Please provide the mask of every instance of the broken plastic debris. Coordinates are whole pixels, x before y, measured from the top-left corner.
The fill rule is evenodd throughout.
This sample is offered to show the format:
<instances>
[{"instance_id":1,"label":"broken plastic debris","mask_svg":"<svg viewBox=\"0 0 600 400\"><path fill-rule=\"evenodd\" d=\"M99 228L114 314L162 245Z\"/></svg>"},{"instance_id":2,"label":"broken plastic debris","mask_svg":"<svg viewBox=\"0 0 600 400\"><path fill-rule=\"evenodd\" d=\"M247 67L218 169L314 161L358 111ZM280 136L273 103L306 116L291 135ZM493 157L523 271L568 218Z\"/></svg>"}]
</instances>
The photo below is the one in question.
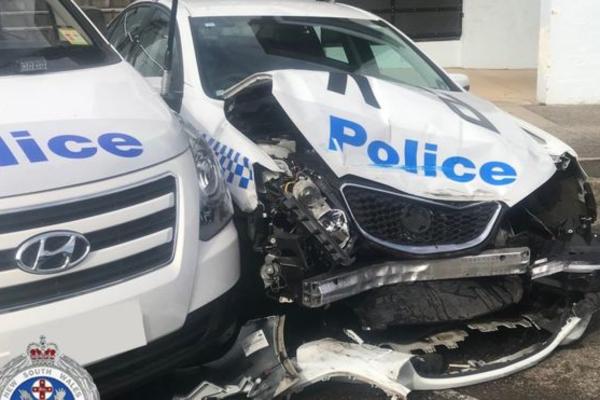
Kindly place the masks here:
<instances>
[{"instance_id":1,"label":"broken plastic debris","mask_svg":"<svg viewBox=\"0 0 600 400\"><path fill-rule=\"evenodd\" d=\"M199 400L222 399L237 395L244 395L250 399L266 400L300 391L318 382L333 380L369 384L382 390L391 397L405 398L412 390L437 390L450 389L482 383L505 377L533 366L548 356L559 346L580 338L587 327L592 313L596 311L600 302L600 294L593 293L554 317L559 327L550 338L545 341L492 361L470 360L463 364L451 364L449 368L457 371L433 375L420 373L419 362L428 362L425 358L411 354L411 350L427 348L435 350L435 346L455 347L468 336L466 331L458 330L437 334L418 342L400 345L386 342L385 347L362 343L363 339L350 329L343 330L357 344L326 338L306 343L297 348L295 358L288 357L283 335L285 319L281 317L271 317L248 322L242 329L231 350L222 359L205 366L217 373L215 381L206 380L187 396L174 398L177 400ZM500 326L512 328L522 327L535 328L528 319L513 319L471 324L473 328L485 332L492 332Z\"/></svg>"}]
</instances>

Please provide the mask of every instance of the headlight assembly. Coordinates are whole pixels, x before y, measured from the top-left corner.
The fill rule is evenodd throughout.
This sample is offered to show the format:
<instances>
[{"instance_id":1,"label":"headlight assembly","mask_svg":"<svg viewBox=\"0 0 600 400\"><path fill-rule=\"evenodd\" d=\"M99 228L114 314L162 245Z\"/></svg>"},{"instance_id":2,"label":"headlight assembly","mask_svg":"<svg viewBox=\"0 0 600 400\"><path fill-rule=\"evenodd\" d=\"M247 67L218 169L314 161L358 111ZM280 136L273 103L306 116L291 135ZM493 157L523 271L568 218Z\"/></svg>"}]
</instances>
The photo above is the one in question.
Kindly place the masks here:
<instances>
[{"instance_id":1,"label":"headlight assembly","mask_svg":"<svg viewBox=\"0 0 600 400\"><path fill-rule=\"evenodd\" d=\"M195 137L190 137L190 143L193 156L198 177L198 183L200 191L200 239L206 241L212 238L224 228L231 219L234 212L230 194L221 173L221 168L212 150L203 139Z\"/></svg>"}]
</instances>

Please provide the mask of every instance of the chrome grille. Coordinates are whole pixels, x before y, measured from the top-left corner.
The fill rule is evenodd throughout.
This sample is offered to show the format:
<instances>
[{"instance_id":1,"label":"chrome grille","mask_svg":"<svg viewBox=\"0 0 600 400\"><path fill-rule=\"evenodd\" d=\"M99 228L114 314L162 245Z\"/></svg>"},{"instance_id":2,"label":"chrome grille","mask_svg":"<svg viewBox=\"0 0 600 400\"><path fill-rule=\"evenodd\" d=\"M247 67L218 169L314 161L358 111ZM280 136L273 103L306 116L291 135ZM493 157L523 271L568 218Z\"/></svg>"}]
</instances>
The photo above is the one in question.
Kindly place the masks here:
<instances>
[{"instance_id":1,"label":"chrome grille","mask_svg":"<svg viewBox=\"0 0 600 400\"><path fill-rule=\"evenodd\" d=\"M428 254L457 251L474 247L483 242L489 235L502 210L501 204L496 202L470 203L444 203L415 198L397 193L351 184L347 184L342 187L342 192L353 218L361 231L365 236L378 244L408 253L421 254Z\"/></svg>"},{"instance_id":2,"label":"chrome grille","mask_svg":"<svg viewBox=\"0 0 600 400\"><path fill-rule=\"evenodd\" d=\"M37 304L53 301L121 282L149 272L167 264L172 259L175 242L177 220L176 181L174 177L168 176L99 196L29 210L0 214L0 313ZM37 234L60 229L67 229L84 234L91 246L91 252L81 265L67 273L47 276L43 279L32 279L30 275L19 270L14 259L20 243Z\"/></svg>"}]
</instances>

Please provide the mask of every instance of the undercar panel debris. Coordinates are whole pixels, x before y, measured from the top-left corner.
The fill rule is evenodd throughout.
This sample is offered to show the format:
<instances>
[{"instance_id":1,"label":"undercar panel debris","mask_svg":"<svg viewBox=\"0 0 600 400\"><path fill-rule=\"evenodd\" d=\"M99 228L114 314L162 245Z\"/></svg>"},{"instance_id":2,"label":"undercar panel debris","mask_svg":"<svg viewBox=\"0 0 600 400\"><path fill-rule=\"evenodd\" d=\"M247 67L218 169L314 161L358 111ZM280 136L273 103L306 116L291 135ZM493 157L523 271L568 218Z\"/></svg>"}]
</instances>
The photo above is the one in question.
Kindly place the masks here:
<instances>
[{"instance_id":1,"label":"undercar panel debris","mask_svg":"<svg viewBox=\"0 0 600 400\"><path fill-rule=\"evenodd\" d=\"M405 398L412 391L437 390L454 388L477 384L501 378L533 366L547 357L558 347L579 339L587 327L591 316L600 306L600 294L590 293L580 300L563 307L556 305L554 316L531 314L518 318L480 321L472 321L461 329L430 334L413 343L376 343L376 338L346 330L346 339L324 338L304 343L294 349L288 348L285 339L285 318L275 316L252 321L245 325L230 352L208 368L214 368L215 381L204 381L188 395L175 397L175 400L198 400L219 399L242 395L248 398L264 400L299 392L311 385L325 381L336 381L367 384L378 388L390 396ZM497 332L503 329L515 330L524 329L539 332L540 341L512 349L512 353L485 360L481 359L447 362L437 351L443 348L447 350L459 348L470 335Z\"/></svg>"}]
</instances>

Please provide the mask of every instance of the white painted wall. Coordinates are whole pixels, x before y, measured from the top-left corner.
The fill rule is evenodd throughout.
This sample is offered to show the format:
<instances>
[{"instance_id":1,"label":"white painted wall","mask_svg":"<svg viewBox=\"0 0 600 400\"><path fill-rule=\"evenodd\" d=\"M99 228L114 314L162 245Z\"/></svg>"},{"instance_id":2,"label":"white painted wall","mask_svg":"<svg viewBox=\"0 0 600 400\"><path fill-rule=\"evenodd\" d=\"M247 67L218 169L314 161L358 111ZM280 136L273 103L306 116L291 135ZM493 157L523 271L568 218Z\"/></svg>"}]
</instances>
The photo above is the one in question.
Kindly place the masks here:
<instances>
[{"instance_id":1,"label":"white painted wall","mask_svg":"<svg viewBox=\"0 0 600 400\"><path fill-rule=\"evenodd\" d=\"M542 0L541 13L540 45L538 75L538 101L548 104L583 104L600 103L600 0Z\"/></svg>"},{"instance_id":2,"label":"white painted wall","mask_svg":"<svg viewBox=\"0 0 600 400\"><path fill-rule=\"evenodd\" d=\"M463 52L462 59L464 68L520 69L537 67L538 42L540 21L540 0L464 0L463 43Z\"/></svg>"},{"instance_id":3,"label":"white painted wall","mask_svg":"<svg viewBox=\"0 0 600 400\"><path fill-rule=\"evenodd\" d=\"M464 0L463 35L459 41L421 42L417 44L438 63L445 67L486 68L493 69L524 69L537 68L540 19L540 0Z\"/></svg>"},{"instance_id":4,"label":"white painted wall","mask_svg":"<svg viewBox=\"0 0 600 400\"><path fill-rule=\"evenodd\" d=\"M451 41L421 42L417 42L417 46L422 50L438 64L441 66L449 68L452 67L462 67L462 42L459 40L453 40Z\"/></svg>"}]
</instances>

